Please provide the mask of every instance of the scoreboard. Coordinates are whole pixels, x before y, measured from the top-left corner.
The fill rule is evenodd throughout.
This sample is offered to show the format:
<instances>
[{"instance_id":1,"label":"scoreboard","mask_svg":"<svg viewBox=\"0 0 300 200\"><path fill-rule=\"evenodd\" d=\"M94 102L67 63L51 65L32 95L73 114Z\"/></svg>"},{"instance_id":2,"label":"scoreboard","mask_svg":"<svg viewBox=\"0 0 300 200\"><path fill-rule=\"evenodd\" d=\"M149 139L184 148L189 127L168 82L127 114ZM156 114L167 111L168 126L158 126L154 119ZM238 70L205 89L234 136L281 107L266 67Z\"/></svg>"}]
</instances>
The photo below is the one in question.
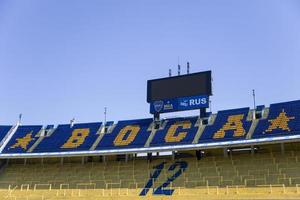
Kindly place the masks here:
<instances>
[{"instance_id":1,"label":"scoreboard","mask_svg":"<svg viewBox=\"0 0 300 200\"><path fill-rule=\"evenodd\" d=\"M205 71L207 72L202 72L184 75L166 78L156 79L152 80L148 80L147 85L147 101L148 103L159 100L170 99L181 97L193 96L200 95L212 95L211 80L211 71Z\"/></svg>"},{"instance_id":2,"label":"scoreboard","mask_svg":"<svg viewBox=\"0 0 300 200\"><path fill-rule=\"evenodd\" d=\"M177 111L184 110L189 110L208 107L208 98L212 93L211 75L211 71L204 71L206 72L201 72L178 76L158 79L148 80L147 85L147 102L150 103L150 113L160 113Z\"/></svg>"}]
</instances>

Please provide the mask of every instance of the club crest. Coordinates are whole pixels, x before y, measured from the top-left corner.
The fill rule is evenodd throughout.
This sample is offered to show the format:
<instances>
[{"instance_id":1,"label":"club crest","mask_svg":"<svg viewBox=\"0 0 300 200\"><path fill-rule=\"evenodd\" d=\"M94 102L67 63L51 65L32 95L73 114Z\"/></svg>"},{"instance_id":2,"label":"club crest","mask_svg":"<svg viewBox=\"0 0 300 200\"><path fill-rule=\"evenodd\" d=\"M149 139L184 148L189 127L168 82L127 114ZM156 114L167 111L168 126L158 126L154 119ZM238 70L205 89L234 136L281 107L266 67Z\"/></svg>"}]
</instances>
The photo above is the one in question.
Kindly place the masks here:
<instances>
[{"instance_id":1,"label":"club crest","mask_svg":"<svg viewBox=\"0 0 300 200\"><path fill-rule=\"evenodd\" d=\"M164 103L163 101L156 101L153 103L154 109L156 112L160 112L162 110Z\"/></svg>"}]
</instances>

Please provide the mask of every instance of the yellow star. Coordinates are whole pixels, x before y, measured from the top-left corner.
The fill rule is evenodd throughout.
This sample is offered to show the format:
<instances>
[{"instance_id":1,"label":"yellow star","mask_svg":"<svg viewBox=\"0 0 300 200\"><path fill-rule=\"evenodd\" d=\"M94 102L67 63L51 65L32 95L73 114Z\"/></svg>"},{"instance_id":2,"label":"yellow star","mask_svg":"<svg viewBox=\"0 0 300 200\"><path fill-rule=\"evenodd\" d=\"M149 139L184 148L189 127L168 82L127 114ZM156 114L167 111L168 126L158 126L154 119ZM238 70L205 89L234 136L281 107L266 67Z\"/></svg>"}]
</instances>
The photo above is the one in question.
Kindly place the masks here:
<instances>
[{"instance_id":1,"label":"yellow star","mask_svg":"<svg viewBox=\"0 0 300 200\"><path fill-rule=\"evenodd\" d=\"M20 147L25 150L26 150L29 143L33 140L32 135L33 130L32 132L31 130L31 132L27 134L22 138L17 138L16 140L17 142L8 149Z\"/></svg>"},{"instance_id":2,"label":"yellow star","mask_svg":"<svg viewBox=\"0 0 300 200\"><path fill-rule=\"evenodd\" d=\"M290 131L290 129L288 125L288 122L291 120L295 119L295 117L288 117L286 113L283 108L281 113L274 119L268 121L271 123L271 124L265 132L271 132L276 129L281 129L285 131Z\"/></svg>"}]
</instances>

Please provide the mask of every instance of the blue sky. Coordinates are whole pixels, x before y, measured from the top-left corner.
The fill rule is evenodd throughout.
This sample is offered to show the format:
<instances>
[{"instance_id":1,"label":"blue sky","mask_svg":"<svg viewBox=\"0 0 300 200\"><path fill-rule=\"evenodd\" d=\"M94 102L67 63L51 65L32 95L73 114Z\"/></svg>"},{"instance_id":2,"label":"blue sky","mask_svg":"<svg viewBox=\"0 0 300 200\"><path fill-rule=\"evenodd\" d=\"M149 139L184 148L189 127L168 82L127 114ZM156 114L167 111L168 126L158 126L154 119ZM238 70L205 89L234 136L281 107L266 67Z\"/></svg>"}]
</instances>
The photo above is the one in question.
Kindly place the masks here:
<instances>
[{"instance_id":1,"label":"blue sky","mask_svg":"<svg viewBox=\"0 0 300 200\"><path fill-rule=\"evenodd\" d=\"M149 106L146 102L146 83L148 79L164 77L168 75L168 69L172 68L174 74L177 70L178 56L184 72L186 61L191 62L191 72L206 70L213 70L213 87L212 108L214 112L224 109L252 106L251 90L255 88L257 96L257 104L263 104L300 99L300 0L228 0L192 0L188 1L168 0L135 1L99 0L78 1L74 0L0 0L0 124L15 124L19 113L23 113L23 124L51 124L68 123L74 116L77 122L103 121L103 107L108 107L108 120L118 120L150 117ZM173 113L177 116L198 114L197 110L186 113Z\"/></svg>"}]
</instances>

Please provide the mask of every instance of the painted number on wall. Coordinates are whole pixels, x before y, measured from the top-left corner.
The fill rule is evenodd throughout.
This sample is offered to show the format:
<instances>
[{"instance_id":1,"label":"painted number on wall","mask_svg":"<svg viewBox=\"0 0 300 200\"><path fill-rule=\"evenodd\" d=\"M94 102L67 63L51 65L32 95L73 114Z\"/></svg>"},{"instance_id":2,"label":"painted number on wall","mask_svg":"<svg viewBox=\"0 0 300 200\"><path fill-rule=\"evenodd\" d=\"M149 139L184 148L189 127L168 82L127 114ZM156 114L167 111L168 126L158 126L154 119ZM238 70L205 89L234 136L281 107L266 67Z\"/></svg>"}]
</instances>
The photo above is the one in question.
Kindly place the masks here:
<instances>
[{"instance_id":1,"label":"painted number on wall","mask_svg":"<svg viewBox=\"0 0 300 200\"><path fill-rule=\"evenodd\" d=\"M163 184L156 188L153 188L153 194L156 195L172 195L174 191L174 189L166 189L169 185L185 171L188 165L188 163L184 161L178 161L174 163L168 168L168 171L174 172L172 176L168 177L166 181ZM150 177L148 181L144 187L140 194L140 196L144 196L147 195L147 194L151 187L152 188L154 183L157 179L161 173L161 172L164 168L166 164L166 162L163 162L158 165L153 167L154 171L151 175L150 173Z\"/></svg>"}]
</instances>

